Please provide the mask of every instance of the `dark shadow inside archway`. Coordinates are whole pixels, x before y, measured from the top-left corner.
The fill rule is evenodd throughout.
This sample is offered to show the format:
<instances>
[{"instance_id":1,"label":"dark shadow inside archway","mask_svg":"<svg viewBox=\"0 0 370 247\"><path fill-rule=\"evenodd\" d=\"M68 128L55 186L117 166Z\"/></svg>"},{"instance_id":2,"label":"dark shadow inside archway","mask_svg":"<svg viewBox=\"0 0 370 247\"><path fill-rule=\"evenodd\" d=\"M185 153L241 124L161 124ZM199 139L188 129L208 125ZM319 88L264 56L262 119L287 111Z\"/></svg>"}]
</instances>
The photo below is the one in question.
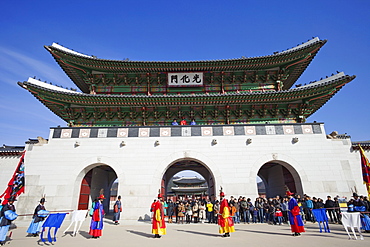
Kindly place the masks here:
<instances>
[{"instance_id":1,"label":"dark shadow inside archway","mask_svg":"<svg viewBox=\"0 0 370 247\"><path fill-rule=\"evenodd\" d=\"M209 197L213 201L216 195L215 190L215 182L214 177L210 170L204 164L199 161L192 159L181 159L183 160L178 160L172 163L167 169L163 177L161 186L162 190L161 192L165 195L170 194L171 191L168 191L168 184L173 176L182 171L188 170L193 171L201 175L207 183L208 189L206 193Z\"/></svg>"},{"instance_id":2,"label":"dark shadow inside archway","mask_svg":"<svg viewBox=\"0 0 370 247\"><path fill-rule=\"evenodd\" d=\"M286 192L286 187L288 187L290 191L298 194L302 195L303 191L300 177L296 170L290 165L282 161L272 161L264 164L260 169L257 174L263 182L265 189L265 194L268 198L277 196L277 195L281 196L285 196ZM259 189L259 193L263 194Z\"/></svg>"},{"instance_id":3,"label":"dark shadow inside archway","mask_svg":"<svg viewBox=\"0 0 370 247\"><path fill-rule=\"evenodd\" d=\"M113 184L117 178L117 174L110 166L101 164L97 164L87 171L84 177L81 182L80 195L79 194L78 210L89 209L91 208L91 205L94 199L96 199L100 194L104 194L105 199L103 202L104 210L108 215L109 213L111 197L111 189Z\"/></svg>"},{"instance_id":4,"label":"dark shadow inside archway","mask_svg":"<svg viewBox=\"0 0 370 247\"><path fill-rule=\"evenodd\" d=\"M256 180L258 193L259 197L264 197L262 198L266 197L266 189L265 182L261 177L257 176Z\"/></svg>"}]
</instances>

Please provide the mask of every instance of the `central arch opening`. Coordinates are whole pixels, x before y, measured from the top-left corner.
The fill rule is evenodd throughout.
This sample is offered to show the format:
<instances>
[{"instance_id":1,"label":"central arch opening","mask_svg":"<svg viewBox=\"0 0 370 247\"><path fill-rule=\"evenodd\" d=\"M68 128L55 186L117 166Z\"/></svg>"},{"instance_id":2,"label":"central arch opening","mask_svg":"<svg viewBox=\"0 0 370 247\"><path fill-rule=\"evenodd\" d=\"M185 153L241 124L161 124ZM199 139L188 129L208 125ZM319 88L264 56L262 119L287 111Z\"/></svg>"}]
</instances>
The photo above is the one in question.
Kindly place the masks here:
<instances>
[{"instance_id":1,"label":"central arch opening","mask_svg":"<svg viewBox=\"0 0 370 247\"><path fill-rule=\"evenodd\" d=\"M190 196L202 196L207 197L212 200L214 200L216 195L215 190L215 182L214 177L212 173L206 165L199 161L194 159L182 159L174 162L169 166L164 174L162 179L161 192L167 197ZM188 187L183 189L173 190L170 188L180 186ZM203 188L208 187L205 189Z\"/></svg>"}]
</instances>

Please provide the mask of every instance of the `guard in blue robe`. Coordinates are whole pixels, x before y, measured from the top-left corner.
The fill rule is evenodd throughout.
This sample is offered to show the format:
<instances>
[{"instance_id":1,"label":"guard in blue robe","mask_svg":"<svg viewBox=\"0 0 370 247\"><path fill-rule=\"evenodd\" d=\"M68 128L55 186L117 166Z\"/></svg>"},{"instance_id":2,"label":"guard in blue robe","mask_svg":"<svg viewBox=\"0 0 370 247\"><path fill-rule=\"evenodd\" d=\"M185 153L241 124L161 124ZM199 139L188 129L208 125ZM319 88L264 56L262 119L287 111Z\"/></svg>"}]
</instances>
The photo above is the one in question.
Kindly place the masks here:
<instances>
[{"instance_id":1,"label":"guard in blue robe","mask_svg":"<svg viewBox=\"0 0 370 247\"><path fill-rule=\"evenodd\" d=\"M1 246L5 244L6 236L10 226L12 222L16 217L17 216L15 213L15 207L13 204L16 199L13 197L12 197L8 199L8 203L4 205L3 206L0 212L0 244ZM10 212L14 216L10 217L8 216L9 210Z\"/></svg>"},{"instance_id":2,"label":"guard in blue robe","mask_svg":"<svg viewBox=\"0 0 370 247\"><path fill-rule=\"evenodd\" d=\"M96 202L94 206L94 210L91 221L89 234L93 237L91 238L99 238L101 235L102 237L103 224L103 220L104 214L103 203L102 203L105 198L104 195L100 195L97 202Z\"/></svg>"},{"instance_id":3,"label":"guard in blue robe","mask_svg":"<svg viewBox=\"0 0 370 247\"><path fill-rule=\"evenodd\" d=\"M288 203L289 215L289 220L291 228L291 230L293 234L293 236L298 236L301 234L299 233L305 232L304 225L302 218L300 214L300 209L296 200L293 196L293 193L287 191L287 195L290 199Z\"/></svg>"},{"instance_id":4,"label":"guard in blue robe","mask_svg":"<svg viewBox=\"0 0 370 247\"><path fill-rule=\"evenodd\" d=\"M32 236L37 237L41 231L41 228L44 221L47 216L46 214L39 214L40 210L42 212L41 210L45 211L46 210L44 205L45 201L45 197L40 200L40 203L35 209L33 216L33 218L27 231L27 233L31 234Z\"/></svg>"}]
</instances>

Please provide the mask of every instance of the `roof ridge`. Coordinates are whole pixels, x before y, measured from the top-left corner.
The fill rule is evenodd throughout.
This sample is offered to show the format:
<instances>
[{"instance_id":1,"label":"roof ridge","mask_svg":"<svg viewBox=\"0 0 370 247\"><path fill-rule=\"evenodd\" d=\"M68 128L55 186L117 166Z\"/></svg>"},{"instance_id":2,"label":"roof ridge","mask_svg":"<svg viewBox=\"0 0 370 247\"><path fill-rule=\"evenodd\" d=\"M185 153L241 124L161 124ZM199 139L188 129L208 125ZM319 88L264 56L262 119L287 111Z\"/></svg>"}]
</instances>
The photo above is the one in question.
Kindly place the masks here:
<instances>
[{"instance_id":1,"label":"roof ridge","mask_svg":"<svg viewBox=\"0 0 370 247\"><path fill-rule=\"evenodd\" d=\"M55 42L50 46L45 46L49 51L51 46L52 47L56 49L72 55L98 60L105 61L119 62L134 63L176 63L199 62L216 62L239 61L256 59L274 57L294 52L315 44L319 42L324 42L325 44L327 40L321 40L317 37L314 38L294 47L281 52L274 53L269 55L265 55L252 57L246 57L242 56L242 58L217 59L203 60L176 61L148 61L132 60L134 61L128 60L106 59L98 58L95 56L90 56L73 50L56 43Z\"/></svg>"}]
</instances>

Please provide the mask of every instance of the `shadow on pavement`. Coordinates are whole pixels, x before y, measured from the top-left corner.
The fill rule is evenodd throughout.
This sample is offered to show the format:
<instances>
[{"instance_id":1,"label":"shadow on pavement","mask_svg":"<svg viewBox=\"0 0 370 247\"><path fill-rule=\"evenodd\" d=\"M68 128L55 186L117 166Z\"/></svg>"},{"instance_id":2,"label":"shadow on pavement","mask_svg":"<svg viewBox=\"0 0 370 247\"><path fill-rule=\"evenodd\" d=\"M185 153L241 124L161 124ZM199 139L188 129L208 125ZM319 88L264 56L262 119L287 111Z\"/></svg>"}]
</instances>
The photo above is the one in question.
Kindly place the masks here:
<instances>
[{"instance_id":1,"label":"shadow on pavement","mask_svg":"<svg viewBox=\"0 0 370 247\"><path fill-rule=\"evenodd\" d=\"M252 230L236 229L235 228L236 232L238 231L242 231L254 233L266 234L273 235L278 235L282 236L286 235L287 236L291 236L291 233L287 234L288 235L277 232L267 231Z\"/></svg>"},{"instance_id":2,"label":"shadow on pavement","mask_svg":"<svg viewBox=\"0 0 370 247\"><path fill-rule=\"evenodd\" d=\"M340 228L340 230L335 228L334 229L330 229L331 232L330 233L326 233L325 234L324 229L322 233L318 232L320 231L318 225L316 226L305 226L306 229L309 229L315 231L316 229L317 233L318 234L308 233L307 234L307 235L318 236L323 236L327 237L331 235L331 234L338 235L348 236L344 228ZM340 226L342 225L337 225ZM358 232L357 233L358 235Z\"/></svg>"},{"instance_id":3,"label":"shadow on pavement","mask_svg":"<svg viewBox=\"0 0 370 247\"><path fill-rule=\"evenodd\" d=\"M196 231L182 230L177 230L177 231L190 233L200 235L215 237L221 237L221 235L219 234L213 234Z\"/></svg>"},{"instance_id":4,"label":"shadow on pavement","mask_svg":"<svg viewBox=\"0 0 370 247\"><path fill-rule=\"evenodd\" d=\"M330 238L334 238L339 237L335 235L338 235L347 236L347 235L344 231L343 233L339 232L332 231L329 233L320 233L318 229L316 230L318 231L317 233L307 232L302 233L302 235L309 236L321 237ZM253 233L263 234L272 235L277 235L291 237L291 232L287 233L276 232L264 231L254 230L236 229L236 231L243 231ZM317 228L311 227L307 227L306 230L309 229L315 229Z\"/></svg>"},{"instance_id":5,"label":"shadow on pavement","mask_svg":"<svg viewBox=\"0 0 370 247\"><path fill-rule=\"evenodd\" d=\"M77 235L73 235L73 231L68 231L64 233L63 234L61 237L64 237L68 235L72 237L75 237Z\"/></svg>"},{"instance_id":6,"label":"shadow on pavement","mask_svg":"<svg viewBox=\"0 0 370 247\"><path fill-rule=\"evenodd\" d=\"M117 225L112 221L105 220L104 223L110 225Z\"/></svg>"},{"instance_id":7,"label":"shadow on pavement","mask_svg":"<svg viewBox=\"0 0 370 247\"><path fill-rule=\"evenodd\" d=\"M141 232L133 230L127 230L127 232L135 234L141 236L148 238L154 238L154 235L153 234L149 234L144 232Z\"/></svg>"},{"instance_id":8,"label":"shadow on pavement","mask_svg":"<svg viewBox=\"0 0 370 247\"><path fill-rule=\"evenodd\" d=\"M85 238L88 239L92 238L92 237L88 232L84 231L79 231L79 234Z\"/></svg>"},{"instance_id":9,"label":"shadow on pavement","mask_svg":"<svg viewBox=\"0 0 370 247\"><path fill-rule=\"evenodd\" d=\"M45 241L44 243L40 238L37 242L37 243L40 247L41 246L47 245L45 246L54 245L50 243Z\"/></svg>"}]
</instances>

